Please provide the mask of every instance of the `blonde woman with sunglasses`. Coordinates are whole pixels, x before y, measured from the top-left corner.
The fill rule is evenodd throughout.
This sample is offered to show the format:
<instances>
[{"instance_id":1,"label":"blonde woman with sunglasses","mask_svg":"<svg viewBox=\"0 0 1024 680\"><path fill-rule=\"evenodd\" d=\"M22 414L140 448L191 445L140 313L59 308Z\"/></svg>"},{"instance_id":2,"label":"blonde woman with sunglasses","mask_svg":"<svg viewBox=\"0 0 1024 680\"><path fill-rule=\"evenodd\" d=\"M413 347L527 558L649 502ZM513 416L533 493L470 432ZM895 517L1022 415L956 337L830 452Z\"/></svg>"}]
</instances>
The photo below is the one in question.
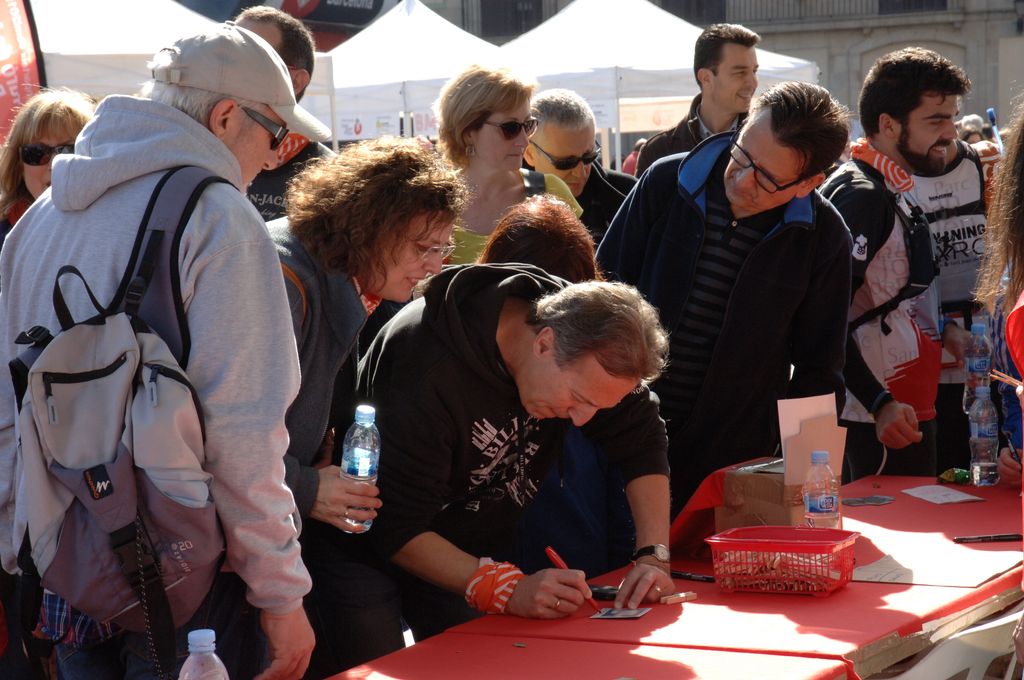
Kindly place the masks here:
<instances>
[{"instance_id":1,"label":"blonde woman with sunglasses","mask_svg":"<svg viewBox=\"0 0 1024 680\"><path fill-rule=\"evenodd\" d=\"M51 163L55 156L62 153L73 153L75 138L93 115L95 102L85 94L67 89L42 91L27 100L17 113L0 155L0 243L33 201L49 187Z\"/></svg>"},{"instance_id":2,"label":"blonde woman with sunglasses","mask_svg":"<svg viewBox=\"0 0 1024 680\"><path fill-rule=\"evenodd\" d=\"M536 85L516 76L506 69L495 69L474 65L452 79L442 89L437 107L440 147L446 159L459 170L470 192L470 199L455 234L456 249L449 262L457 264L474 262L503 213L529 196L544 193L552 194L570 206L578 217L583 213L568 186L556 176L522 169L523 156L531 134L536 130L537 120L530 114L530 100Z\"/></svg>"}]
</instances>

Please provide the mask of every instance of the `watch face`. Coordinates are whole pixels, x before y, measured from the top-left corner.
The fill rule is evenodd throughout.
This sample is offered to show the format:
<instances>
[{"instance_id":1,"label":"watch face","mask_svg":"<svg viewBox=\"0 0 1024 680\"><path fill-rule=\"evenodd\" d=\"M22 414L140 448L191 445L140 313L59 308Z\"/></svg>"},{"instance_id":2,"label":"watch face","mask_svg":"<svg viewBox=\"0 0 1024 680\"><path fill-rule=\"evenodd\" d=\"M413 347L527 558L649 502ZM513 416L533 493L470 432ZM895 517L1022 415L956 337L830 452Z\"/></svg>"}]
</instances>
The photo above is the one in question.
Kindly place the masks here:
<instances>
[{"instance_id":1,"label":"watch face","mask_svg":"<svg viewBox=\"0 0 1024 680\"><path fill-rule=\"evenodd\" d=\"M648 556L652 556L656 559L663 562L670 562L670 554L668 549L665 545L659 544L654 545L646 546L639 549L634 553L633 559L636 560L638 558Z\"/></svg>"}]
</instances>

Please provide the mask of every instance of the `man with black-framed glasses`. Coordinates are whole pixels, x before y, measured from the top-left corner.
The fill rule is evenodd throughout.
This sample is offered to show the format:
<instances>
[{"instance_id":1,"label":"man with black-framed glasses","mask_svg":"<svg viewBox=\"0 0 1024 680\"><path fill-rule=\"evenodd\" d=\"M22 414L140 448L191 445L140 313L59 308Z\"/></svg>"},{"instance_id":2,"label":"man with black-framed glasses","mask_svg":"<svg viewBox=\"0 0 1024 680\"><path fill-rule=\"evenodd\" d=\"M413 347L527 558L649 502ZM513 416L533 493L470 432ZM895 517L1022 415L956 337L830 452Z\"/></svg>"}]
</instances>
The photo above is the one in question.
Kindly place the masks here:
<instances>
[{"instance_id":1,"label":"man with black-framed glasses","mask_svg":"<svg viewBox=\"0 0 1024 680\"><path fill-rule=\"evenodd\" d=\"M671 339L668 369L652 387L659 397L669 436L673 514L677 513L706 476L718 468L775 452L778 441L777 399L835 393L840 410L845 392L842 371L850 281L850 237L837 212L815 190L846 144L848 132L847 114L822 87L804 83L783 83L760 95L739 131L710 137L688 154L669 155L651 166L625 201L598 250L598 261L609 276L636 285L658 310Z\"/></svg>"},{"instance_id":2,"label":"man with black-framed glasses","mask_svg":"<svg viewBox=\"0 0 1024 680\"><path fill-rule=\"evenodd\" d=\"M596 244L600 243L612 219L636 181L632 176L603 168L600 163L601 149L596 138L596 119L588 103L578 93L565 89L551 89L536 94L531 101L531 114L539 123L524 153L524 162L539 172L555 175L565 182L583 210L581 220L594 238Z\"/></svg>"}]
</instances>

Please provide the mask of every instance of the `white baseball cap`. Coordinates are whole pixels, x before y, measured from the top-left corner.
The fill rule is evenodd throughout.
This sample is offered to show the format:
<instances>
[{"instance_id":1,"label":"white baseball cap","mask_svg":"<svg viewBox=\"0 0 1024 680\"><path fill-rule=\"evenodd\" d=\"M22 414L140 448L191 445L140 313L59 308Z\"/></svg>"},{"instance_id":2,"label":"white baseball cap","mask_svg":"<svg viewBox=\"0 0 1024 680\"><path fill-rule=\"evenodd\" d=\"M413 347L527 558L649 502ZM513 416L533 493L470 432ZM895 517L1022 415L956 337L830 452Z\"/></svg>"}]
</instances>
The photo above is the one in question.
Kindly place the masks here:
<instances>
[{"instance_id":1,"label":"white baseball cap","mask_svg":"<svg viewBox=\"0 0 1024 680\"><path fill-rule=\"evenodd\" d=\"M171 64L153 69L152 76L156 81L201 89L268 105L283 120L290 131L298 133L314 141L324 141L330 137L330 130L311 114L297 104L287 67L273 48L261 37L228 20L206 33L183 38L161 52L171 54Z\"/></svg>"}]
</instances>

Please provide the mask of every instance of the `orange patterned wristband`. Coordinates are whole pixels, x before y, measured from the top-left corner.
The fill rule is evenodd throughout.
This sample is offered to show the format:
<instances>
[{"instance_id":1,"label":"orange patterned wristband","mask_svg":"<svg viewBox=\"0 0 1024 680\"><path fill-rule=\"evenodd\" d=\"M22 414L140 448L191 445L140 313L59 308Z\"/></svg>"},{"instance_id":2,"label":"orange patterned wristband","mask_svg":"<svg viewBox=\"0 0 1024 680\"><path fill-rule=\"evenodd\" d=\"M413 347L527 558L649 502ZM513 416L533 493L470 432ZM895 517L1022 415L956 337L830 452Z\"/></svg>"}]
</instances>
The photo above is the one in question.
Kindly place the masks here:
<instances>
[{"instance_id":1,"label":"orange patterned wristband","mask_svg":"<svg viewBox=\"0 0 1024 680\"><path fill-rule=\"evenodd\" d=\"M513 564L507 562L495 563L487 561L479 567L468 582L465 595L466 602L476 610L486 613L503 613L512 594L519 582L524 576L523 572Z\"/></svg>"}]
</instances>

